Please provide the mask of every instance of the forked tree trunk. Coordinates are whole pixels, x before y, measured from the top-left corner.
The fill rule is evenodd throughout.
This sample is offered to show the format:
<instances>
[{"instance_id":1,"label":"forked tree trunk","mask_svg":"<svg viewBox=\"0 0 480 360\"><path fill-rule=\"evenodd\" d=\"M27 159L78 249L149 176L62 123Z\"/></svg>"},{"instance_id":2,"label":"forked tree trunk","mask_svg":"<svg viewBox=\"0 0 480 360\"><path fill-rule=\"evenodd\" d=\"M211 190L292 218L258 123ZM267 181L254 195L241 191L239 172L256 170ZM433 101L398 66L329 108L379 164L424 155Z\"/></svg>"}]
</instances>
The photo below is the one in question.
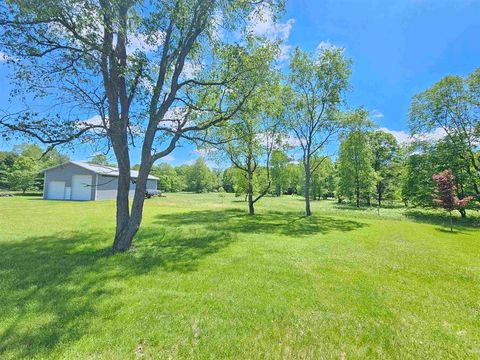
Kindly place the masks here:
<instances>
[{"instance_id":1,"label":"forked tree trunk","mask_svg":"<svg viewBox=\"0 0 480 360\"><path fill-rule=\"evenodd\" d=\"M113 253L126 251L131 247L134 237L138 231L142 220L144 200L145 201L146 186L148 178L149 169L141 169L137 178L134 196L131 211L128 217L128 221L119 223L117 217L117 225L116 234L112 250ZM126 192L123 190L120 196L120 188L117 197L117 210L118 212L119 203L127 204L127 211L128 209L128 199L129 193L128 191L129 185Z\"/></svg>"}]
</instances>

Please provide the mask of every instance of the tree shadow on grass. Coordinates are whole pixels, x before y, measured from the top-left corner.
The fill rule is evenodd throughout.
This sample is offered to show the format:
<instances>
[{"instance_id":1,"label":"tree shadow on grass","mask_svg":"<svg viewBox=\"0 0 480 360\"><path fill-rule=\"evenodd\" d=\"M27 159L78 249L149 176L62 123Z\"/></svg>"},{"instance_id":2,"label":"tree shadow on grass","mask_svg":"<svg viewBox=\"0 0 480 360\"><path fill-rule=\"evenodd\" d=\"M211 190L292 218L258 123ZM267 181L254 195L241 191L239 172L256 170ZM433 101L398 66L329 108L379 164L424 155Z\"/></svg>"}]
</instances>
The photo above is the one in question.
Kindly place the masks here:
<instances>
[{"instance_id":1,"label":"tree shadow on grass","mask_svg":"<svg viewBox=\"0 0 480 360\"><path fill-rule=\"evenodd\" d=\"M365 223L351 220L337 219L332 217L315 215L311 217L300 216L298 213L288 212L275 212L261 213L250 217L244 210L236 209L226 209L228 210L216 211L207 210L176 214L163 214L157 217L157 223L164 225L177 227L182 226L201 226L214 231L223 231L230 234L235 233L259 233L276 234L288 236L305 236L317 234L325 234L335 231L352 231L368 225Z\"/></svg>"},{"instance_id":2,"label":"tree shadow on grass","mask_svg":"<svg viewBox=\"0 0 480 360\"><path fill-rule=\"evenodd\" d=\"M121 294L123 280L156 270L164 271L187 272L194 271L202 258L221 250L235 239L224 232L194 232L168 228L146 227L139 232L132 251L114 256L110 256L110 233L105 231L95 232L80 232L40 237L30 237L21 241L0 243L0 359L13 358L50 357L54 351L60 351L76 341L89 332L89 327L93 319L106 316L97 311L99 302L106 301L114 308L125 306Z\"/></svg>"},{"instance_id":3,"label":"tree shadow on grass","mask_svg":"<svg viewBox=\"0 0 480 360\"><path fill-rule=\"evenodd\" d=\"M404 213L405 217L411 220L418 222L426 223L436 225L447 228L448 228L449 233L450 221L449 217L447 213L444 214L425 209L407 209ZM463 219L459 217L454 217L453 221L454 223L454 227L467 228L480 228L480 220L478 216L478 212L476 212L469 210L471 211L467 211L468 215L467 219Z\"/></svg>"}]
</instances>

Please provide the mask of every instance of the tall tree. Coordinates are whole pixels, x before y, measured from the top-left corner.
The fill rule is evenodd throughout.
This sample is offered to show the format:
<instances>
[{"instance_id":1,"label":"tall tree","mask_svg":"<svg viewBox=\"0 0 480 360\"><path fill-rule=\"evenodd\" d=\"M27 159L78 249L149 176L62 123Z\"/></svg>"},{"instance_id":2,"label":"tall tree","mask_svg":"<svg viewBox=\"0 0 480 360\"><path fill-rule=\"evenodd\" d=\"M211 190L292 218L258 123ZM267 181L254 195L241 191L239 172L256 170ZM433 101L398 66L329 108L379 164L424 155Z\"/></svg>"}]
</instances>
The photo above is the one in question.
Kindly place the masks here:
<instances>
[{"instance_id":1,"label":"tall tree","mask_svg":"<svg viewBox=\"0 0 480 360\"><path fill-rule=\"evenodd\" d=\"M314 55L303 52L297 48L294 53L290 65L289 83L293 92L287 94L288 114L287 123L299 143L305 175L305 207L307 216L311 216L310 201L310 188L311 176L320 165L321 160L312 165L312 157L320 155L328 143L342 126L336 113L342 101L344 92L348 87L348 79L351 72L350 67L351 62L345 59L342 49L332 48L324 48Z\"/></svg>"},{"instance_id":2,"label":"tall tree","mask_svg":"<svg viewBox=\"0 0 480 360\"><path fill-rule=\"evenodd\" d=\"M255 15L259 6L268 6L275 15L280 4L275 0L253 2L240 0L171 0L150 2L147 7L142 1L112 0L61 1L13 0L0 5L0 49L9 55L17 80L16 90L42 99L57 100L54 114L45 113L37 114L33 109L16 116L2 116L0 123L11 131L24 133L52 147L79 139L111 145L118 163L119 175L116 209L116 228L112 251L117 252L129 249L141 222L148 175L155 161L171 153L181 139L202 140L207 138L209 128L225 123L242 108L257 85L252 79L259 65L261 50L254 52L247 49L244 41L231 42L233 34L241 37L246 35L244 18ZM129 205L130 169L130 148L134 145L141 147L141 159L133 203ZM87 110L96 117L86 121L69 117L64 104Z\"/></svg>"},{"instance_id":3,"label":"tall tree","mask_svg":"<svg viewBox=\"0 0 480 360\"><path fill-rule=\"evenodd\" d=\"M373 165L373 169L376 174L375 194L379 208L380 207L385 196L388 193L393 194L398 184L397 180L399 173L399 147L398 143L393 135L384 131L378 130L379 131L374 131L369 134L369 145L371 148Z\"/></svg>"},{"instance_id":4,"label":"tall tree","mask_svg":"<svg viewBox=\"0 0 480 360\"><path fill-rule=\"evenodd\" d=\"M37 184L39 179L38 174L39 168L37 164L37 160L33 158L26 156L18 156L15 160L13 165L10 170L6 174L6 183L8 184L8 188L12 190L21 190L24 195L26 191L34 189Z\"/></svg>"},{"instance_id":5,"label":"tall tree","mask_svg":"<svg viewBox=\"0 0 480 360\"><path fill-rule=\"evenodd\" d=\"M269 192L272 182L270 170L272 152L280 143L280 93L281 89L274 71L267 67L265 71L265 80L255 93L254 100L250 101L238 114L233 120L233 124L219 131L219 139L225 139L219 147L221 153L226 154L232 164L244 174L247 186L246 193L250 216L255 214L255 204ZM274 59L267 56L264 60L267 64Z\"/></svg>"},{"instance_id":6,"label":"tall tree","mask_svg":"<svg viewBox=\"0 0 480 360\"><path fill-rule=\"evenodd\" d=\"M283 192L288 185L288 179L287 166L290 160L288 156L284 151L280 150L273 150L271 158L271 171L272 183L275 188L275 196L282 196Z\"/></svg>"},{"instance_id":7,"label":"tall tree","mask_svg":"<svg viewBox=\"0 0 480 360\"><path fill-rule=\"evenodd\" d=\"M366 111L361 109L347 115L350 129L347 134L346 138L341 142L338 163L338 189L340 194L351 198L355 198L356 207L360 207L360 197L369 198L377 179L373 166L373 160L372 151L369 142L368 132L366 130L370 125Z\"/></svg>"},{"instance_id":8,"label":"tall tree","mask_svg":"<svg viewBox=\"0 0 480 360\"><path fill-rule=\"evenodd\" d=\"M195 162L191 168L189 172L187 180L188 182L188 190L199 193L207 192L211 191L214 185L214 175L207 165L204 158L200 157Z\"/></svg>"},{"instance_id":9,"label":"tall tree","mask_svg":"<svg viewBox=\"0 0 480 360\"><path fill-rule=\"evenodd\" d=\"M414 96L410 110L409 122L411 131L414 135L424 135L430 132L441 130L449 140L457 155L468 162L466 169L470 176L478 200L480 201L480 163L476 154L480 140L480 67L465 79L459 76L447 76L425 91Z\"/></svg>"}]
</instances>

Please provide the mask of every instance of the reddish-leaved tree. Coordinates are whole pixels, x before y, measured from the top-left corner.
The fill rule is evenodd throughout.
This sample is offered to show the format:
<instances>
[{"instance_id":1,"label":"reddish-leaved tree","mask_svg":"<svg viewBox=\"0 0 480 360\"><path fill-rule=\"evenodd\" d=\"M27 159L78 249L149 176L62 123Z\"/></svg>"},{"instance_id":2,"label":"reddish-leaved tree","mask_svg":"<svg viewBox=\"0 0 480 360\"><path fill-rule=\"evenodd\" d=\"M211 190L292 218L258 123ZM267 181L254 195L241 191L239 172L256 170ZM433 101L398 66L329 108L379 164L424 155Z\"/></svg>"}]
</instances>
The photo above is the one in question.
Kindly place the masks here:
<instances>
[{"instance_id":1,"label":"reddish-leaved tree","mask_svg":"<svg viewBox=\"0 0 480 360\"><path fill-rule=\"evenodd\" d=\"M436 189L433 195L433 200L435 204L449 212L450 220L450 229L453 233L453 229L452 212L454 210L460 210L464 209L473 198L471 196L460 199L456 196L456 192L455 177L452 172L450 168L437 174L434 174L432 178L436 185Z\"/></svg>"}]
</instances>

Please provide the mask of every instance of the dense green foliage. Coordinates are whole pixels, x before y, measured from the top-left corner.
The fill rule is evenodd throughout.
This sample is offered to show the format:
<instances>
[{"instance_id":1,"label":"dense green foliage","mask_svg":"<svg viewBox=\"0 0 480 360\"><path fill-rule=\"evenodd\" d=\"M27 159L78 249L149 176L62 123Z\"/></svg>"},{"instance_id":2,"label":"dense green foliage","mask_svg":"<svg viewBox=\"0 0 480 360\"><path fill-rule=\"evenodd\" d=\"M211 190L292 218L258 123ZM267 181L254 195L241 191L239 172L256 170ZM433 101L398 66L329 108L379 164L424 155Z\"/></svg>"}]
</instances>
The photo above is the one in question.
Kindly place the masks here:
<instances>
[{"instance_id":1,"label":"dense green foliage","mask_svg":"<svg viewBox=\"0 0 480 360\"><path fill-rule=\"evenodd\" d=\"M49 167L61 164L68 161L68 156L59 153L55 148L44 155L44 150L37 145L33 144L21 144L13 147L13 151L6 151L0 152L0 189L11 190L19 190L24 193L28 190L33 190L38 191L42 189L43 185L43 176L40 171Z\"/></svg>"}]
</instances>

